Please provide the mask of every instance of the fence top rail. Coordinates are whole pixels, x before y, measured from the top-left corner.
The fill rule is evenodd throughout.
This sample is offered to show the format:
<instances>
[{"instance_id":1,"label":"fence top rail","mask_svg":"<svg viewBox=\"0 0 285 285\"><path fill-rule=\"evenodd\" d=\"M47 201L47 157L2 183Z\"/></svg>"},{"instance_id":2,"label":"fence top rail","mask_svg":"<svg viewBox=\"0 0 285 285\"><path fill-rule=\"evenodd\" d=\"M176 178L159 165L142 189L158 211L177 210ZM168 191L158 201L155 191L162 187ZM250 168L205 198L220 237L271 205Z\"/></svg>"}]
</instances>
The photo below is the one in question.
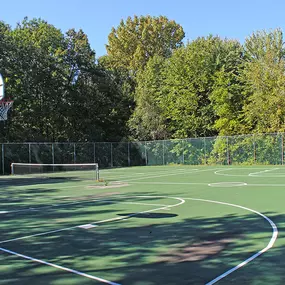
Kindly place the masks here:
<instances>
[{"instance_id":1,"label":"fence top rail","mask_svg":"<svg viewBox=\"0 0 285 285\"><path fill-rule=\"evenodd\" d=\"M283 132L279 132L275 133L263 133L243 134L227 136L221 136L201 137L183 138L179 139L179 138L175 139L155 140L136 141L132 141L110 142L4 142L0 143L0 144L5 145L63 145L67 144L72 145L76 144L77 145L100 144L111 144L116 143L123 144L132 143L136 144L140 143L142 144L151 143L155 143L171 141L175 142L180 141L194 140L215 139L231 138L242 137L254 137L258 136L275 135L285 135L285 133Z\"/></svg>"},{"instance_id":2,"label":"fence top rail","mask_svg":"<svg viewBox=\"0 0 285 285\"><path fill-rule=\"evenodd\" d=\"M26 166L98 166L98 163L81 163L65 164L49 164L33 163L11 163L11 166L17 165Z\"/></svg>"}]
</instances>

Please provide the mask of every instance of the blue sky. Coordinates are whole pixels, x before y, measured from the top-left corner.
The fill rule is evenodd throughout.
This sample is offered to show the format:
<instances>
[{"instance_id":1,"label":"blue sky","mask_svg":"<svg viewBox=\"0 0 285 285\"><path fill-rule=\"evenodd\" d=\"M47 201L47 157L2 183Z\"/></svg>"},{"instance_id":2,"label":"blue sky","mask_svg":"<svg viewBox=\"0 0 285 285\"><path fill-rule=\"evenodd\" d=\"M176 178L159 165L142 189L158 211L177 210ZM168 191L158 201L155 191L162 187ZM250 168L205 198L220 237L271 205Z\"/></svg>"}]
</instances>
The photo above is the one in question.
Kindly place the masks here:
<instances>
[{"instance_id":1,"label":"blue sky","mask_svg":"<svg viewBox=\"0 0 285 285\"><path fill-rule=\"evenodd\" d=\"M105 55L105 46L111 28L119 25L121 18L125 19L129 16L138 15L150 15L155 16L164 15L182 25L186 34L185 41L194 39L200 36L206 36L211 34L229 38L237 39L242 42L254 31L264 29L273 29L279 27L285 31L285 1L277 0L235 0L194 0L171 0L103 0L99 1L95 0L11 0L6 1L2 0L0 7L0 19L14 27L17 22L20 22L26 15L30 18L41 18L46 20L64 32L70 28L81 29L87 34L92 48L95 49L97 56Z\"/></svg>"}]
</instances>

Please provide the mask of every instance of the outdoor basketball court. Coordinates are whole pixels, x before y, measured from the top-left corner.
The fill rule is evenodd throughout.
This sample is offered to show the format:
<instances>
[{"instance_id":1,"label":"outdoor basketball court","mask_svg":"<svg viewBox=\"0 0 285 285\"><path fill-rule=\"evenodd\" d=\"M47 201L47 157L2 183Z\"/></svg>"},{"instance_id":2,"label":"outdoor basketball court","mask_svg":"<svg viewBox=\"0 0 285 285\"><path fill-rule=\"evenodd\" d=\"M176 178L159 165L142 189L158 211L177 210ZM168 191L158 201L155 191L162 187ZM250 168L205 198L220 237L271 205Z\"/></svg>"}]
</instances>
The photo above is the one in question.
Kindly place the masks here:
<instances>
[{"instance_id":1,"label":"outdoor basketball court","mask_svg":"<svg viewBox=\"0 0 285 285\"><path fill-rule=\"evenodd\" d=\"M0 230L0 284L131 284L138 285L173 284L285 284L284 262L285 246L284 228L285 170L282 166L227 167L179 166L147 166L101 170L100 175L104 182L97 183L93 180L81 179L45 179L4 176L0 178L1 189Z\"/></svg>"}]
</instances>

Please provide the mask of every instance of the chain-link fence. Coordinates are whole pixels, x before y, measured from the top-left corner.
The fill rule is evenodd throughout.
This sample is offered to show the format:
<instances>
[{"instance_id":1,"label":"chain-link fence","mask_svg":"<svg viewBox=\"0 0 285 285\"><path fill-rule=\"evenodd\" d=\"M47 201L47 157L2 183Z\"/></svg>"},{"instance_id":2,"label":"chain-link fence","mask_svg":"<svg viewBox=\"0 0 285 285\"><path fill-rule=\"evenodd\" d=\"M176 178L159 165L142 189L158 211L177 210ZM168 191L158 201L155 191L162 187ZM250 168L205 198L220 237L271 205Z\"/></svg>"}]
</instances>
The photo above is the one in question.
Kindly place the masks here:
<instances>
[{"instance_id":1,"label":"chain-link fence","mask_svg":"<svg viewBox=\"0 0 285 285\"><path fill-rule=\"evenodd\" d=\"M219 164L223 165L234 164L278 164L283 165L284 161L284 133L276 134L261 134L226 137L195 138L157 141L137 142L120 142L108 143L104 142L88 143L5 143L1 144L0 153L1 158L0 173L6 174L10 172L10 166L12 162L33 163L99 163L100 168L133 166L177 164L200 165L210 165Z\"/></svg>"}]
</instances>

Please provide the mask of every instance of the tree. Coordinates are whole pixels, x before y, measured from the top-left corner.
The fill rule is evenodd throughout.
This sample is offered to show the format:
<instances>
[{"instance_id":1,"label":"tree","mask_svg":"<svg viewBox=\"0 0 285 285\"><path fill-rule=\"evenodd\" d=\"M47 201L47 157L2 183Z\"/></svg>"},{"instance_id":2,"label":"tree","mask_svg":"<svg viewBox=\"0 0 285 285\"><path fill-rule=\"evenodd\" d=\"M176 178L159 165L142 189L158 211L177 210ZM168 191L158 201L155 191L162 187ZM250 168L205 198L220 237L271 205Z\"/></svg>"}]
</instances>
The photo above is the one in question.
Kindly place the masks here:
<instances>
[{"instance_id":1,"label":"tree","mask_svg":"<svg viewBox=\"0 0 285 285\"><path fill-rule=\"evenodd\" d=\"M60 86L61 79L57 77L58 71L58 56L63 48L63 36L60 31L53 26L42 20L33 20L29 21L26 17L23 22L17 25L15 29L10 32L9 39L10 45L9 60L7 63L7 71L6 75L7 83L7 94L15 100L13 108L13 114L9 129L9 139L30 140L38 139L42 140L45 138L53 136L56 128L52 127L56 122L56 117L52 117L53 113L51 109L56 105L56 96L54 96Z\"/></svg>"},{"instance_id":2,"label":"tree","mask_svg":"<svg viewBox=\"0 0 285 285\"><path fill-rule=\"evenodd\" d=\"M245 99L244 92L244 85L241 79L241 74L243 70L244 57L243 48L238 41L224 41L223 46L223 51L224 55L222 56L223 60L221 68L214 73L214 81L213 88L209 97L215 113L216 117L214 125L215 129L218 130L220 135L231 135L241 133L243 129L241 121L241 114Z\"/></svg>"},{"instance_id":3,"label":"tree","mask_svg":"<svg viewBox=\"0 0 285 285\"><path fill-rule=\"evenodd\" d=\"M262 31L253 34L245 41L245 50L247 62L245 64L243 79L246 85L247 99L243 111L244 120L247 125L248 132L285 132L285 53L283 33L280 29L268 32Z\"/></svg>"},{"instance_id":4,"label":"tree","mask_svg":"<svg viewBox=\"0 0 285 285\"><path fill-rule=\"evenodd\" d=\"M7 94L15 101L12 114L9 119L9 133L5 134L6 140L21 141L58 141L119 140L126 136L127 122L129 115L129 99L126 85L120 77L96 64L95 53L90 47L88 38L83 31L71 29L65 34L41 19L25 20L13 30L5 29L0 24L0 40L4 42L0 47L0 55L1 69L7 81Z\"/></svg>"},{"instance_id":5,"label":"tree","mask_svg":"<svg viewBox=\"0 0 285 285\"><path fill-rule=\"evenodd\" d=\"M129 122L130 129L134 138L141 140L150 140L163 139L167 138L166 123L164 118L162 115L162 111L160 102L163 95L162 91L164 83L164 76L165 60L162 56L154 55L148 62L144 70L139 71L137 75L137 86L135 92L135 99L136 107Z\"/></svg>"},{"instance_id":6,"label":"tree","mask_svg":"<svg viewBox=\"0 0 285 285\"><path fill-rule=\"evenodd\" d=\"M156 54L163 57L169 57L175 49L179 48L182 44L182 40L184 37L184 32L182 27L173 20L169 20L164 16L157 17L145 16L138 17L134 15L134 18L128 17L126 21L122 20L120 24L117 28L112 28L112 30L108 37L108 43L106 46L107 52L109 59L109 64L114 68L122 68L127 70L134 74L146 65L148 60Z\"/></svg>"},{"instance_id":7,"label":"tree","mask_svg":"<svg viewBox=\"0 0 285 285\"><path fill-rule=\"evenodd\" d=\"M199 38L191 42L174 52L166 69L166 75L164 91L166 95L162 99L163 113L168 122L168 129L174 138L181 138L212 135L216 133L213 127L215 116L209 97L212 91L214 82L214 73L219 70L223 64L224 58L226 54L223 50L223 41L218 37L210 36L206 38Z\"/></svg>"},{"instance_id":8,"label":"tree","mask_svg":"<svg viewBox=\"0 0 285 285\"><path fill-rule=\"evenodd\" d=\"M4 23L5 22L0 21L0 73L1 73L5 74L7 67L8 69L8 64L10 57L11 44L10 37L11 27Z\"/></svg>"}]
</instances>

